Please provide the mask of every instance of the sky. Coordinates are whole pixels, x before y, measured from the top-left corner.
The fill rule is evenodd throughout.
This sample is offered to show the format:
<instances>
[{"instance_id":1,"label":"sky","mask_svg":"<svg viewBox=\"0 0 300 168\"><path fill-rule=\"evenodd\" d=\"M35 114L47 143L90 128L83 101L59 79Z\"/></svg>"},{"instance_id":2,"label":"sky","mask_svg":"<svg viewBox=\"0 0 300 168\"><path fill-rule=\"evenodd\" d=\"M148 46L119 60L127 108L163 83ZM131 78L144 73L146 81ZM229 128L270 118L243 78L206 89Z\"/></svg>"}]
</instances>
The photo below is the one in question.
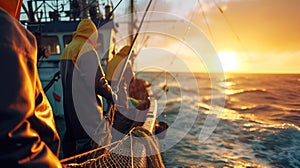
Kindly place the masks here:
<instances>
[{"instance_id":1,"label":"sky","mask_svg":"<svg viewBox=\"0 0 300 168\"><path fill-rule=\"evenodd\" d=\"M139 56L134 66L139 69L144 69L150 66L173 71L205 71L210 64L203 58L207 53L197 53L198 47L188 45L197 43L200 48L203 47L203 36L211 43L217 54L220 62L226 72L267 73L300 73L300 18L300 0L185 0L153 0L149 11L162 12L158 14L148 13L146 16L146 21L152 20L161 21L152 23L146 22L142 27L143 34L138 37L136 50L139 50ZM115 12L115 21L119 24L117 36L118 46L124 45L124 39L128 33L126 25L120 22L128 20L128 17L124 17L126 14L129 2L128 0L124 0ZM144 0L134 0L136 12L144 12L148 2ZM138 24L141 19L142 13L137 16ZM196 28L200 33L194 33L192 28ZM112 0L115 6L120 0ZM97 0L101 3L107 2L107 0ZM168 35L169 31L173 36Z\"/></svg>"},{"instance_id":2,"label":"sky","mask_svg":"<svg viewBox=\"0 0 300 168\"><path fill-rule=\"evenodd\" d=\"M159 1L153 0L150 10L175 14L189 21L200 29L207 37L213 45L218 54L225 71L255 73L300 73L300 18L300 0L191 0L187 1L177 0L161 0ZM194 71L201 71L204 67L192 55L189 59L189 67ZM145 10L147 3L146 1L136 0L136 10L141 12ZM170 53L165 60L172 60L173 57L181 57L178 53L174 54ZM121 7L120 10L115 12L118 17L118 12L122 13ZM170 42L161 42L161 43L171 45ZM155 20L162 18L150 17ZM151 53L146 53L143 55L151 55ZM173 69L180 68L175 65ZM174 28L179 23L174 23ZM158 41L152 40L153 44ZM178 42L174 41L176 47ZM222 9L222 14L218 8ZM153 59L148 61L155 62ZM149 28L154 25L148 25ZM166 48L161 46L159 48ZM163 64L161 60L159 63Z\"/></svg>"}]
</instances>

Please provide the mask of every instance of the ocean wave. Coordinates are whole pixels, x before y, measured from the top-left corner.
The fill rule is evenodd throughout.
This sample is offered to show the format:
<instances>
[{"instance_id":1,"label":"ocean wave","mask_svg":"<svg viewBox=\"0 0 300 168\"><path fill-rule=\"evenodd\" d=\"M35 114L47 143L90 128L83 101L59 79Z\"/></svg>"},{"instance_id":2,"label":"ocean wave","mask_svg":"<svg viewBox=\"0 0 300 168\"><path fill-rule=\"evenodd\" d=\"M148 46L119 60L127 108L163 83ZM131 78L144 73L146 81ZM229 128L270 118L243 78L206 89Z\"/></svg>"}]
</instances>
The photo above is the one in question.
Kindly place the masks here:
<instances>
[{"instance_id":1,"label":"ocean wave","mask_svg":"<svg viewBox=\"0 0 300 168\"><path fill-rule=\"evenodd\" d=\"M173 112L171 113L176 112L176 114L179 110L181 105L181 98L174 98L172 99L168 99L165 103L165 107L164 111L169 113Z\"/></svg>"},{"instance_id":2,"label":"ocean wave","mask_svg":"<svg viewBox=\"0 0 300 168\"><path fill-rule=\"evenodd\" d=\"M226 78L224 81L229 82L246 81L249 81L249 77L247 76L237 76L229 77L231 76L227 77Z\"/></svg>"},{"instance_id":3,"label":"ocean wave","mask_svg":"<svg viewBox=\"0 0 300 168\"><path fill-rule=\"evenodd\" d=\"M188 166L195 167L264 167L300 167L300 110L300 96L299 75L259 75L255 74L251 75L240 74L231 76L221 83L219 87L211 87L209 79L202 78L195 87L199 87L201 100L193 98L196 95L191 92L187 91L191 96L188 105L195 101L199 110L198 115L193 127L182 141L167 152L168 157L165 158L166 167L184 167ZM201 130L204 126L206 118L212 108L211 100L226 102L223 113L217 116L220 119L213 133L205 142L201 143L196 139ZM167 104L168 110L166 120L171 121L175 120L181 105L179 101L173 99L178 93L180 97L180 89L173 88L168 92L171 96L170 100ZM226 97L212 97L211 92L212 88L216 92L225 90ZM181 127L177 130L180 134Z\"/></svg>"},{"instance_id":4,"label":"ocean wave","mask_svg":"<svg viewBox=\"0 0 300 168\"><path fill-rule=\"evenodd\" d=\"M261 89L257 88L254 88L250 89L246 89L232 90L232 94L231 94L232 96L239 95L254 94L264 94L269 93L266 89L262 88Z\"/></svg>"},{"instance_id":5,"label":"ocean wave","mask_svg":"<svg viewBox=\"0 0 300 168\"><path fill-rule=\"evenodd\" d=\"M213 105L217 105L223 107L228 103L229 103L230 99L228 96L224 95L213 95L213 97L211 96L203 96L201 100L201 102L202 102L208 105L212 105L212 103L214 103Z\"/></svg>"},{"instance_id":6,"label":"ocean wave","mask_svg":"<svg viewBox=\"0 0 300 168\"><path fill-rule=\"evenodd\" d=\"M215 87L211 86L205 86L203 87L204 86L199 87L199 91L201 96L203 93L210 93L208 94L215 93L223 93L225 89Z\"/></svg>"},{"instance_id":7,"label":"ocean wave","mask_svg":"<svg viewBox=\"0 0 300 168\"><path fill-rule=\"evenodd\" d=\"M225 95L228 95L230 100L234 100L236 104L241 105L246 104L246 105L269 104L274 104L274 105L282 103L282 97L277 94L270 91L266 89L260 89L252 88L254 89L249 89L231 90L227 91L227 94ZM285 101L287 102L291 101L289 100Z\"/></svg>"},{"instance_id":8,"label":"ocean wave","mask_svg":"<svg viewBox=\"0 0 300 168\"><path fill-rule=\"evenodd\" d=\"M289 111L293 113L300 113L300 109L290 109Z\"/></svg>"},{"instance_id":9,"label":"ocean wave","mask_svg":"<svg viewBox=\"0 0 300 168\"><path fill-rule=\"evenodd\" d=\"M262 104L262 105L245 106L243 106L239 109L235 109L235 110L246 113L261 113L259 112L265 113L270 112L281 111L285 110L283 108L277 107L270 105L266 105Z\"/></svg>"},{"instance_id":10,"label":"ocean wave","mask_svg":"<svg viewBox=\"0 0 300 168\"><path fill-rule=\"evenodd\" d=\"M287 103L286 105L288 106L299 107L300 107L300 103Z\"/></svg>"},{"instance_id":11,"label":"ocean wave","mask_svg":"<svg viewBox=\"0 0 300 168\"><path fill-rule=\"evenodd\" d=\"M223 87L221 88L226 88L236 85L236 83L227 81L222 81L224 82L219 82L219 86Z\"/></svg>"},{"instance_id":12,"label":"ocean wave","mask_svg":"<svg viewBox=\"0 0 300 168\"><path fill-rule=\"evenodd\" d=\"M268 160L272 167L299 167L300 165L300 160L299 162L300 155L299 150L300 152L300 141L299 143L300 135L299 130L298 130L293 127L289 127L289 126L283 129L277 129L276 132L272 131L273 132L260 132L256 136L256 141L252 142L253 143L252 147L256 154L256 157L264 160Z\"/></svg>"},{"instance_id":13,"label":"ocean wave","mask_svg":"<svg viewBox=\"0 0 300 168\"><path fill-rule=\"evenodd\" d=\"M299 128L300 128L300 121L299 123L300 119L300 116L298 115L293 115L293 113L288 115L283 115L278 118L277 121L285 122L287 123L291 123L295 125Z\"/></svg>"},{"instance_id":14,"label":"ocean wave","mask_svg":"<svg viewBox=\"0 0 300 168\"><path fill-rule=\"evenodd\" d=\"M259 122L264 122L270 124L275 127L277 128L276 123L280 125L281 128L281 124L290 124L296 128L300 128L300 115L299 113L295 113L295 110L285 108L280 106L270 105L255 105L253 106L243 106L239 108L238 107L232 108L230 109L237 112L245 118L247 119L255 120Z\"/></svg>"}]
</instances>

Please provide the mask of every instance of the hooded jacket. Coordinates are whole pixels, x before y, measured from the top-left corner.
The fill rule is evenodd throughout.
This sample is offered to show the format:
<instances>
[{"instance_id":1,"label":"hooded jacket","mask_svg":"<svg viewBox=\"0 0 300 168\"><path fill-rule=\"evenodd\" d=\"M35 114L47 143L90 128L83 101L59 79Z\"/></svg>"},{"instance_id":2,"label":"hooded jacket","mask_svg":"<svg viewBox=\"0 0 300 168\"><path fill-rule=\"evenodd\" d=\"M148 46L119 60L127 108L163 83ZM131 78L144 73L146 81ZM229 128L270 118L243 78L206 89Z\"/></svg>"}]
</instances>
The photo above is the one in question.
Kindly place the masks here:
<instances>
[{"instance_id":1,"label":"hooded jacket","mask_svg":"<svg viewBox=\"0 0 300 168\"><path fill-rule=\"evenodd\" d=\"M64 149L64 155L69 156L90 150L89 146L91 139L100 145L105 145L110 142L111 135L107 124L103 118L103 111L101 95L110 101L113 101L112 92L110 87L105 79L105 76L101 67L98 56L94 48L97 41L97 30L93 22L89 19L83 19L79 24L76 31L73 35L73 39L64 50L62 54L60 68L62 77L64 114L66 123L66 135L63 144L67 144ZM96 136L94 137L97 127L101 128ZM70 149L75 149L74 146L76 146L77 151L70 151Z\"/></svg>"},{"instance_id":2,"label":"hooded jacket","mask_svg":"<svg viewBox=\"0 0 300 168\"><path fill-rule=\"evenodd\" d=\"M56 168L61 167L58 157L59 145L59 138L54 121L51 107L43 91L36 66L37 58L37 45L34 36L27 30L14 18L0 8L0 49L1 53L0 60L1 91L0 98L0 160L1 164L10 167L51 167Z\"/></svg>"},{"instance_id":3,"label":"hooded jacket","mask_svg":"<svg viewBox=\"0 0 300 168\"><path fill-rule=\"evenodd\" d=\"M124 63L126 57L130 49L130 46L125 46L108 62L107 69L106 79L111 82L112 87L115 88ZM118 106L118 110L125 110L129 108L128 101L128 89L131 81L134 76L134 74L130 63L128 63L125 69L125 71L120 82L120 85L118 89L118 100L117 104Z\"/></svg>"},{"instance_id":4,"label":"hooded jacket","mask_svg":"<svg viewBox=\"0 0 300 168\"><path fill-rule=\"evenodd\" d=\"M121 73L121 69L124 63L124 61L130 49L130 46L124 46L109 62L107 66L107 70L106 79L110 81L117 81L120 73ZM130 83L130 81L133 76L133 72L132 69L131 64L127 64L127 65L124 76L127 78L130 78L128 79Z\"/></svg>"}]
</instances>

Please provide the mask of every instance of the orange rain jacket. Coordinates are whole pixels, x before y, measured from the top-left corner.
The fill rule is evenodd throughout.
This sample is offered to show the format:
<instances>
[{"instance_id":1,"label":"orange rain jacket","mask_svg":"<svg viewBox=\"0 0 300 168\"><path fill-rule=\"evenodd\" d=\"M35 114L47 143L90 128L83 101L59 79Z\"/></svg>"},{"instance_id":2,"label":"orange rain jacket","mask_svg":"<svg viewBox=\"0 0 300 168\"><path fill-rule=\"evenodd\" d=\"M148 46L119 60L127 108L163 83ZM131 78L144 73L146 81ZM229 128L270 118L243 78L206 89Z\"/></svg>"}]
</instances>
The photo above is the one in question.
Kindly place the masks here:
<instances>
[{"instance_id":1,"label":"orange rain jacket","mask_svg":"<svg viewBox=\"0 0 300 168\"><path fill-rule=\"evenodd\" d=\"M0 60L0 78L1 76L0 93L0 164L9 167L50 167L57 168L62 167L58 159L59 143L59 137L56 130L51 107L43 91L36 66L37 58L37 45L34 36L20 24L17 20L0 8L0 49L1 53Z\"/></svg>"}]
</instances>

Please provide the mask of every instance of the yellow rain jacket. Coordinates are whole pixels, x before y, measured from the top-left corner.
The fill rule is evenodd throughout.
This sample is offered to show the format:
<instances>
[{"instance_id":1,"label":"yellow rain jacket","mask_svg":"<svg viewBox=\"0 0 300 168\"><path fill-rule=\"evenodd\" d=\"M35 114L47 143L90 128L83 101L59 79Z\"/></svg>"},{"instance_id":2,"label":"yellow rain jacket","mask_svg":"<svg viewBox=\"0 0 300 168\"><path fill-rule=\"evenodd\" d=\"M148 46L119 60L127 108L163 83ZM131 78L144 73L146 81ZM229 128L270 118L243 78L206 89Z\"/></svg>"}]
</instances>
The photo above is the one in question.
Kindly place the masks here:
<instances>
[{"instance_id":1,"label":"yellow rain jacket","mask_svg":"<svg viewBox=\"0 0 300 168\"><path fill-rule=\"evenodd\" d=\"M111 82L111 86L118 91L117 96L118 94L118 99L117 106L119 110L125 110L129 108L128 101L128 89L131 81L134 76L134 75L131 64L129 62L126 67L123 75L120 82L119 88L116 88L117 82L127 55L130 49L130 46L124 46L108 63L107 68L106 79Z\"/></svg>"},{"instance_id":2,"label":"yellow rain jacket","mask_svg":"<svg viewBox=\"0 0 300 168\"><path fill-rule=\"evenodd\" d=\"M128 53L130 48L130 46L124 46L108 63L107 68L106 79L110 81L117 81L117 77L118 79L120 72L121 74L121 69L124 63L124 60ZM125 76L127 76L130 78L133 76L131 64L126 64L128 65L126 68L125 72Z\"/></svg>"},{"instance_id":3,"label":"yellow rain jacket","mask_svg":"<svg viewBox=\"0 0 300 168\"><path fill-rule=\"evenodd\" d=\"M83 19L79 24L71 42L64 50L62 54L60 66L63 89L63 97L64 113L66 124L66 134L63 140L63 146L64 156L66 157L81 153L93 149L94 145L107 145L110 141L111 137L109 124L103 118L103 110L101 96L113 102L112 91L106 80L96 52L94 48L96 45L98 35L97 30L93 22L89 19Z\"/></svg>"},{"instance_id":4,"label":"yellow rain jacket","mask_svg":"<svg viewBox=\"0 0 300 168\"><path fill-rule=\"evenodd\" d=\"M37 167L50 167L57 168L62 167L58 159L59 143L59 138L54 121L51 107L43 91L36 66L37 60L37 45L34 36L27 30L14 18L0 8L0 52L1 50L0 63L1 88L0 97L0 162L2 166L11 167L26 167L30 168Z\"/></svg>"}]
</instances>

